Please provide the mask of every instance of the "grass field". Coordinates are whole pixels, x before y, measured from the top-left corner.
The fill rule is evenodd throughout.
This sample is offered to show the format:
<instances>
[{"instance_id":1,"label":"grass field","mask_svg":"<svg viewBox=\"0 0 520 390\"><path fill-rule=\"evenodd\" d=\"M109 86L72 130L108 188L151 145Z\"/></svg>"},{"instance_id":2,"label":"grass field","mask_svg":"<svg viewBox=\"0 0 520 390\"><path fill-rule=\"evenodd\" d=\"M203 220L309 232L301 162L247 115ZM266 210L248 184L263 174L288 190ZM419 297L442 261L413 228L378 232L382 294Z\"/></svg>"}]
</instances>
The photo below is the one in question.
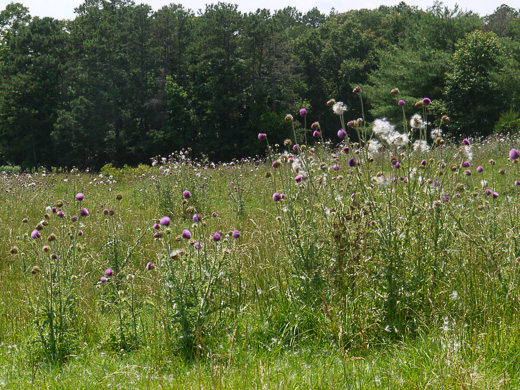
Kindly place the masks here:
<instances>
[{"instance_id":1,"label":"grass field","mask_svg":"<svg viewBox=\"0 0 520 390\"><path fill-rule=\"evenodd\" d=\"M450 143L433 134L433 145L402 143L398 132L381 122L369 144L362 148L338 137L339 144L323 144L321 137L307 147L269 145L267 160L249 159L223 164L192 160L187 150L153 162L152 166L118 169L106 165L100 173L72 172L4 173L0 176L0 281L0 388L241 388L284 389L355 388L450 388L507 389L520 387L520 322L518 316L520 286L519 209L519 167L514 151L518 140L508 137ZM416 138L426 140L422 131Z\"/></svg>"}]
</instances>

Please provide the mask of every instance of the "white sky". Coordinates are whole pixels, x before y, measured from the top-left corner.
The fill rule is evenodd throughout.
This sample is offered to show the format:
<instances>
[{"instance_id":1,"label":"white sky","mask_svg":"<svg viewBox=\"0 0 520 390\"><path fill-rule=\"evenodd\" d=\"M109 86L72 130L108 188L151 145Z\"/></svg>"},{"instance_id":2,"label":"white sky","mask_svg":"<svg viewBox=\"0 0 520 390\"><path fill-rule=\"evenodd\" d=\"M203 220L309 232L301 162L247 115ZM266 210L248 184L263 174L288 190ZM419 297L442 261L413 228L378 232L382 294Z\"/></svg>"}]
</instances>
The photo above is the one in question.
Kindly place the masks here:
<instances>
[{"instance_id":1,"label":"white sky","mask_svg":"<svg viewBox=\"0 0 520 390\"><path fill-rule=\"evenodd\" d=\"M244 13L253 12L259 8L267 8L273 10L282 9L288 6L296 7L298 11L304 13L316 6L323 13L328 14L333 7L340 13L355 9L367 8L374 9L381 5L393 6L398 4L400 0L342 0L338 1L328 0L264 0L260 2L253 0L243 0L229 1L225 0L229 3L238 4L238 10ZM83 0L17 0L30 9L31 15L43 17L48 16L59 19L71 19L75 18L74 8L83 3ZM451 9L458 3L460 9L473 11L483 16L493 13L495 9L504 3L514 8L519 7L519 0L444 0L443 3ZM218 0L179 0L175 1L165 0L134 0L137 4L142 3L149 4L155 10L172 3L181 4L186 8L190 8L195 11L200 9L205 10L205 3L217 3ZM425 9L433 4L433 0L409 0L404 2L409 5L415 5L420 8ZM7 4L14 0L0 0L0 10L4 9Z\"/></svg>"}]
</instances>

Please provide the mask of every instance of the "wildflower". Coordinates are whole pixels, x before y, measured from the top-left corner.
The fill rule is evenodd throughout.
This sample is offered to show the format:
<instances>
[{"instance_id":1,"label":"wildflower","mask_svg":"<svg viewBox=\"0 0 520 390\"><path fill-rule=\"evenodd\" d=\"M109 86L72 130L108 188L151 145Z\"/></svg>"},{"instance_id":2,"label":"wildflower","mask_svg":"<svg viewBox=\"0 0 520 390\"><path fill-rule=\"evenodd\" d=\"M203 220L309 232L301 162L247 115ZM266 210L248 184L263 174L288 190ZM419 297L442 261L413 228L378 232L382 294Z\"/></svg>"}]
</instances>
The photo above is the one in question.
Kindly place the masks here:
<instances>
[{"instance_id":1,"label":"wildflower","mask_svg":"<svg viewBox=\"0 0 520 390\"><path fill-rule=\"evenodd\" d=\"M86 217L89 216L89 211L85 208L83 208L80 212L80 216Z\"/></svg>"},{"instance_id":2,"label":"wildflower","mask_svg":"<svg viewBox=\"0 0 520 390\"><path fill-rule=\"evenodd\" d=\"M490 166L491 164L492 166L496 164L495 160L491 159L489 161Z\"/></svg>"},{"instance_id":3,"label":"wildflower","mask_svg":"<svg viewBox=\"0 0 520 390\"><path fill-rule=\"evenodd\" d=\"M72 222L76 222L78 218L77 216L72 216L71 219Z\"/></svg>"},{"instance_id":4,"label":"wildflower","mask_svg":"<svg viewBox=\"0 0 520 390\"><path fill-rule=\"evenodd\" d=\"M154 268L155 270L155 267L153 263L152 262L148 262L146 266L146 269L149 271L153 270Z\"/></svg>"},{"instance_id":5,"label":"wildflower","mask_svg":"<svg viewBox=\"0 0 520 390\"><path fill-rule=\"evenodd\" d=\"M333 168L334 171L338 171L340 168L339 164L334 164L332 168Z\"/></svg>"},{"instance_id":6,"label":"wildflower","mask_svg":"<svg viewBox=\"0 0 520 390\"><path fill-rule=\"evenodd\" d=\"M356 94L360 94L362 91L360 86L356 86L353 90L353 93Z\"/></svg>"},{"instance_id":7,"label":"wildflower","mask_svg":"<svg viewBox=\"0 0 520 390\"><path fill-rule=\"evenodd\" d=\"M338 115L342 115L346 110L347 112L347 106L342 102L336 102L333 106L333 110L334 114Z\"/></svg>"},{"instance_id":8,"label":"wildflower","mask_svg":"<svg viewBox=\"0 0 520 390\"><path fill-rule=\"evenodd\" d=\"M343 148L342 151L347 154L349 153L349 147L347 146Z\"/></svg>"},{"instance_id":9,"label":"wildflower","mask_svg":"<svg viewBox=\"0 0 520 390\"><path fill-rule=\"evenodd\" d=\"M485 192L485 194L489 196L490 194L491 196L492 192L490 189L486 189Z\"/></svg>"},{"instance_id":10,"label":"wildflower","mask_svg":"<svg viewBox=\"0 0 520 390\"><path fill-rule=\"evenodd\" d=\"M520 153L515 149L511 149L510 153L509 151L509 156L511 160L516 160L520 157Z\"/></svg>"},{"instance_id":11,"label":"wildflower","mask_svg":"<svg viewBox=\"0 0 520 390\"><path fill-rule=\"evenodd\" d=\"M110 276L111 276L115 273L114 272L111 268L109 268L105 270L105 275Z\"/></svg>"},{"instance_id":12,"label":"wildflower","mask_svg":"<svg viewBox=\"0 0 520 390\"><path fill-rule=\"evenodd\" d=\"M31 236L32 239L37 239L41 237L41 236L40 232L36 229L32 231Z\"/></svg>"},{"instance_id":13,"label":"wildflower","mask_svg":"<svg viewBox=\"0 0 520 390\"><path fill-rule=\"evenodd\" d=\"M305 117L308 113L308 112L305 108L301 108L303 109L300 109L299 114L300 112L300 116Z\"/></svg>"},{"instance_id":14,"label":"wildflower","mask_svg":"<svg viewBox=\"0 0 520 390\"><path fill-rule=\"evenodd\" d=\"M276 193L278 192L274 193L272 197L274 199L272 200L276 202L282 199L281 195L279 194L281 193Z\"/></svg>"},{"instance_id":15,"label":"wildflower","mask_svg":"<svg viewBox=\"0 0 520 390\"><path fill-rule=\"evenodd\" d=\"M313 137L317 138L321 136L321 132L317 130L316 129L313 133Z\"/></svg>"},{"instance_id":16,"label":"wildflower","mask_svg":"<svg viewBox=\"0 0 520 390\"><path fill-rule=\"evenodd\" d=\"M471 162L465 161L462 163L462 166L465 168L469 168L471 164L469 163Z\"/></svg>"},{"instance_id":17,"label":"wildflower","mask_svg":"<svg viewBox=\"0 0 520 390\"><path fill-rule=\"evenodd\" d=\"M415 152L427 152L431 149L425 140L418 140L413 143L412 147Z\"/></svg>"},{"instance_id":18,"label":"wildflower","mask_svg":"<svg viewBox=\"0 0 520 390\"><path fill-rule=\"evenodd\" d=\"M50 257L52 260L56 260L58 259L58 255L53 253L53 255L52 253Z\"/></svg>"},{"instance_id":19,"label":"wildflower","mask_svg":"<svg viewBox=\"0 0 520 390\"><path fill-rule=\"evenodd\" d=\"M431 104L431 100L428 98L423 98L423 100L422 101L424 105L429 105Z\"/></svg>"},{"instance_id":20,"label":"wildflower","mask_svg":"<svg viewBox=\"0 0 520 390\"><path fill-rule=\"evenodd\" d=\"M200 242L195 242L194 247L196 249L200 249L201 247L201 246Z\"/></svg>"},{"instance_id":21,"label":"wildflower","mask_svg":"<svg viewBox=\"0 0 520 390\"><path fill-rule=\"evenodd\" d=\"M161 237L165 234L161 231L157 231L159 232L154 233L153 237L156 239L162 238Z\"/></svg>"},{"instance_id":22,"label":"wildflower","mask_svg":"<svg viewBox=\"0 0 520 390\"><path fill-rule=\"evenodd\" d=\"M190 231L186 229L184 229L182 233L182 237L185 239L190 239L191 237L192 236Z\"/></svg>"},{"instance_id":23,"label":"wildflower","mask_svg":"<svg viewBox=\"0 0 520 390\"><path fill-rule=\"evenodd\" d=\"M41 272L41 268L38 266L34 266L33 268L32 266L31 273L32 275L37 274Z\"/></svg>"},{"instance_id":24,"label":"wildflower","mask_svg":"<svg viewBox=\"0 0 520 390\"><path fill-rule=\"evenodd\" d=\"M319 122L314 122L313 124L312 122L311 129L314 130L320 129L320 127Z\"/></svg>"},{"instance_id":25,"label":"wildflower","mask_svg":"<svg viewBox=\"0 0 520 390\"><path fill-rule=\"evenodd\" d=\"M291 114L287 114L285 117L285 121L288 122L292 122L293 120L293 116Z\"/></svg>"},{"instance_id":26,"label":"wildflower","mask_svg":"<svg viewBox=\"0 0 520 390\"><path fill-rule=\"evenodd\" d=\"M84 198L84 194L82 193L78 193L77 195L76 193L76 198L78 201L82 201Z\"/></svg>"},{"instance_id":27,"label":"wildflower","mask_svg":"<svg viewBox=\"0 0 520 390\"><path fill-rule=\"evenodd\" d=\"M160 225L157 223L156 222L153 226L154 231L155 230L159 230L160 229Z\"/></svg>"},{"instance_id":28,"label":"wildflower","mask_svg":"<svg viewBox=\"0 0 520 390\"><path fill-rule=\"evenodd\" d=\"M163 226L169 226L171 222L170 218L166 216L165 216L160 219L160 224Z\"/></svg>"},{"instance_id":29,"label":"wildflower","mask_svg":"<svg viewBox=\"0 0 520 390\"><path fill-rule=\"evenodd\" d=\"M353 158L351 158L348 163L349 167L355 167L357 165L357 161Z\"/></svg>"},{"instance_id":30,"label":"wildflower","mask_svg":"<svg viewBox=\"0 0 520 390\"><path fill-rule=\"evenodd\" d=\"M399 107L403 107L405 105L405 101L403 100L399 100L398 105Z\"/></svg>"},{"instance_id":31,"label":"wildflower","mask_svg":"<svg viewBox=\"0 0 520 390\"><path fill-rule=\"evenodd\" d=\"M83 234L84 234L82 230L79 230L77 234L79 235L77 236L83 236Z\"/></svg>"},{"instance_id":32,"label":"wildflower","mask_svg":"<svg viewBox=\"0 0 520 390\"><path fill-rule=\"evenodd\" d=\"M186 190L183 193L183 197L187 199L188 199L192 196L191 195L190 191Z\"/></svg>"},{"instance_id":33,"label":"wildflower","mask_svg":"<svg viewBox=\"0 0 520 390\"><path fill-rule=\"evenodd\" d=\"M63 218L65 215L63 211L62 210L58 210L60 211L57 211L57 216L61 218Z\"/></svg>"},{"instance_id":34,"label":"wildflower","mask_svg":"<svg viewBox=\"0 0 520 390\"><path fill-rule=\"evenodd\" d=\"M213 212L212 215L213 218L216 218L217 217L217 213L215 212Z\"/></svg>"},{"instance_id":35,"label":"wildflower","mask_svg":"<svg viewBox=\"0 0 520 390\"><path fill-rule=\"evenodd\" d=\"M477 167L477 172L482 173L484 169L482 166L478 166L480 167Z\"/></svg>"},{"instance_id":36,"label":"wildflower","mask_svg":"<svg viewBox=\"0 0 520 390\"><path fill-rule=\"evenodd\" d=\"M393 146L402 147L406 145L409 141L409 139L408 135L395 132L395 133L391 135L388 139L388 143Z\"/></svg>"},{"instance_id":37,"label":"wildflower","mask_svg":"<svg viewBox=\"0 0 520 390\"><path fill-rule=\"evenodd\" d=\"M467 139L463 139L462 144L468 146L470 146L470 141Z\"/></svg>"},{"instance_id":38,"label":"wildflower","mask_svg":"<svg viewBox=\"0 0 520 390\"><path fill-rule=\"evenodd\" d=\"M272 167L275 168L275 169L280 167L281 166L281 162L278 160L277 160L272 163Z\"/></svg>"},{"instance_id":39,"label":"wildflower","mask_svg":"<svg viewBox=\"0 0 520 390\"><path fill-rule=\"evenodd\" d=\"M100 281L101 283L105 283L108 279L104 276L103 275L100 279Z\"/></svg>"},{"instance_id":40,"label":"wildflower","mask_svg":"<svg viewBox=\"0 0 520 390\"><path fill-rule=\"evenodd\" d=\"M344 139L347 135L346 131L344 129L340 129L337 133L337 136L342 139Z\"/></svg>"},{"instance_id":41,"label":"wildflower","mask_svg":"<svg viewBox=\"0 0 520 390\"><path fill-rule=\"evenodd\" d=\"M495 199L499 197L499 196L498 192L493 192L492 197Z\"/></svg>"},{"instance_id":42,"label":"wildflower","mask_svg":"<svg viewBox=\"0 0 520 390\"><path fill-rule=\"evenodd\" d=\"M216 232L213 236L212 239L217 242L220 241L221 237L220 233Z\"/></svg>"},{"instance_id":43,"label":"wildflower","mask_svg":"<svg viewBox=\"0 0 520 390\"><path fill-rule=\"evenodd\" d=\"M194 214L193 217L193 221L196 223L201 221L202 220L202 216L199 214Z\"/></svg>"},{"instance_id":44,"label":"wildflower","mask_svg":"<svg viewBox=\"0 0 520 390\"><path fill-rule=\"evenodd\" d=\"M104 215L108 215L109 211L108 209L104 209L103 212Z\"/></svg>"},{"instance_id":45,"label":"wildflower","mask_svg":"<svg viewBox=\"0 0 520 390\"><path fill-rule=\"evenodd\" d=\"M443 134L441 129L439 128L437 128L431 131L431 137L434 141L438 141L436 140L441 139Z\"/></svg>"},{"instance_id":46,"label":"wildflower","mask_svg":"<svg viewBox=\"0 0 520 390\"><path fill-rule=\"evenodd\" d=\"M300 145L297 144L293 146L293 151L296 152L301 149Z\"/></svg>"},{"instance_id":47,"label":"wildflower","mask_svg":"<svg viewBox=\"0 0 520 390\"><path fill-rule=\"evenodd\" d=\"M303 177L301 176L303 175L298 175L293 179L297 182L295 183L299 183L301 182Z\"/></svg>"},{"instance_id":48,"label":"wildflower","mask_svg":"<svg viewBox=\"0 0 520 390\"><path fill-rule=\"evenodd\" d=\"M239 238L241 234L240 231L236 230L234 230L232 234L232 237L236 239L238 239Z\"/></svg>"},{"instance_id":49,"label":"wildflower","mask_svg":"<svg viewBox=\"0 0 520 390\"><path fill-rule=\"evenodd\" d=\"M284 139L283 145L288 148L290 148L292 145L292 141L290 139L286 139L285 141Z\"/></svg>"},{"instance_id":50,"label":"wildflower","mask_svg":"<svg viewBox=\"0 0 520 390\"><path fill-rule=\"evenodd\" d=\"M258 140L266 140L267 138L267 134L265 133L259 133L258 136Z\"/></svg>"}]
</instances>

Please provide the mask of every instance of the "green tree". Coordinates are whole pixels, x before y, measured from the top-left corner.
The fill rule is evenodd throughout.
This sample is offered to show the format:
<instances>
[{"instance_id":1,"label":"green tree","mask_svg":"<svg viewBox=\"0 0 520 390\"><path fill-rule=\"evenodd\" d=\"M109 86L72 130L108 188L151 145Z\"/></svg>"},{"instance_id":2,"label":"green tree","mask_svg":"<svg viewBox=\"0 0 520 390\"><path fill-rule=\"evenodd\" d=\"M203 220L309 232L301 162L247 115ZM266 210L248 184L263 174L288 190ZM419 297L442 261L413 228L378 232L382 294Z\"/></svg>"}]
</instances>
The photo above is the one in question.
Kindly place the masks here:
<instances>
[{"instance_id":1,"label":"green tree","mask_svg":"<svg viewBox=\"0 0 520 390\"><path fill-rule=\"evenodd\" d=\"M503 70L506 57L505 51L497 36L493 33L485 33L481 31L473 31L457 43L451 66L447 76L445 94L446 105L452 119L451 127L459 134L468 134L475 133L487 135L492 132L494 123L498 120L500 110L507 106L498 81Z\"/></svg>"}]
</instances>

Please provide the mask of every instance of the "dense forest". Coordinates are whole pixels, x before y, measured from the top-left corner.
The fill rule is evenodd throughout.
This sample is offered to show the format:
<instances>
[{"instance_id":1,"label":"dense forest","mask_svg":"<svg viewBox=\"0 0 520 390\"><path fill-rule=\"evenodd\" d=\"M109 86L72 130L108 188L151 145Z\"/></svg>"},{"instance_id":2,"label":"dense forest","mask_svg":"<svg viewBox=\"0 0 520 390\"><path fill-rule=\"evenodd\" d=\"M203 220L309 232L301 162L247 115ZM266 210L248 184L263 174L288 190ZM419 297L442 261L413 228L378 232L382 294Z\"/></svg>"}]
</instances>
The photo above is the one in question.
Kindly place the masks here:
<instances>
[{"instance_id":1,"label":"dense forest","mask_svg":"<svg viewBox=\"0 0 520 390\"><path fill-rule=\"evenodd\" d=\"M21 3L10 3L0 14L0 164L16 164L25 167L77 166L98 169L106 163L135 165L182 148L188 148L215 161L262 154L266 144L256 139L259 132L267 133L271 143L282 142L293 130L283 118L292 112L302 132L318 119L325 138L332 138L339 128L339 122L325 102L332 98L346 103L348 120L360 117L362 101L368 122L384 116L397 124L402 121L403 112L396 102L403 99L406 116L418 111L414 103L425 97L431 98L428 120L438 121L442 115L450 116L449 130L453 136L468 135L482 136L519 129L520 55L520 12L504 4L488 17L448 8L438 1L425 11L402 3L393 7L324 14L316 8L304 14L291 7L272 12L263 8L248 14L239 12L236 5L221 3L210 5L197 14L181 5L170 4L154 12L150 6L127 0L87 0L77 8L74 20L32 17ZM307 117L298 115L300 108L307 108ZM352 93L356 86L361 86L361 94ZM399 95L389 93L399 87Z\"/></svg>"}]
</instances>

